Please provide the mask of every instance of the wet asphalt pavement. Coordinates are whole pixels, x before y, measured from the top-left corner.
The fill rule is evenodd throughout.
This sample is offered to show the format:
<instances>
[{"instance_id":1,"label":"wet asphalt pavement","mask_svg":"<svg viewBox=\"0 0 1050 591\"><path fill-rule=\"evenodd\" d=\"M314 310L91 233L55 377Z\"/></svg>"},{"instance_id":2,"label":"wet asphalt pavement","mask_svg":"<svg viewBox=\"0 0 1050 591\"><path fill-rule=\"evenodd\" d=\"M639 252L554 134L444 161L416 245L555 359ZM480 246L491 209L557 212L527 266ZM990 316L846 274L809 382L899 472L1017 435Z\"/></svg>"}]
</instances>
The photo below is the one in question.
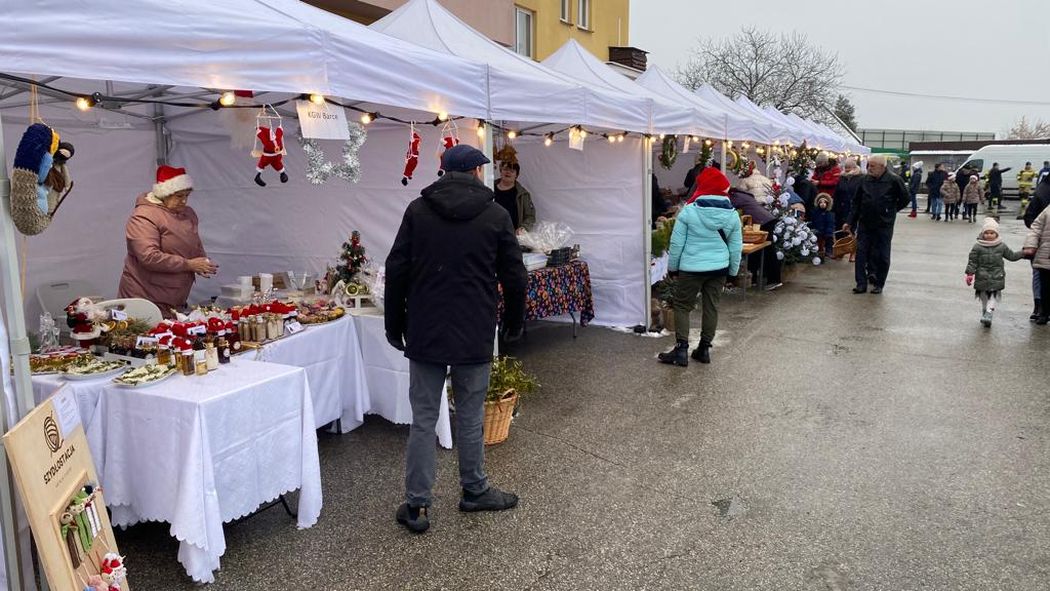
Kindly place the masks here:
<instances>
[{"instance_id":1,"label":"wet asphalt pavement","mask_svg":"<svg viewBox=\"0 0 1050 591\"><path fill-rule=\"evenodd\" d=\"M963 270L979 226L900 217L889 280L883 295L852 295L852 266L841 260L808 269L776 292L726 296L712 365L658 366L654 355L672 344L672 338L649 339L589 326L574 342L567 326L537 324L514 350L544 386L524 403L507 442L488 449L487 465L492 483L521 494L520 507L504 514L459 514L455 452L441 451L431 532L419 537L396 526L393 513L402 496L403 452L408 429L373 417L351 434L319 438L325 506L317 526L300 532L279 507L226 527L227 551L211 590L536 590L683 589L740 590L1050 589L1050 370L1046 364L1050 327L1032 326L1029 263L1007 263L1008 288L991 330L979 325L979 305L963 282ZM195 589L176 560L177 545L163 526L149 523L118 535L135 589ZM1004 215L1004 239L1020 249L1023 225Z\"/></svg>"}]
</instances>

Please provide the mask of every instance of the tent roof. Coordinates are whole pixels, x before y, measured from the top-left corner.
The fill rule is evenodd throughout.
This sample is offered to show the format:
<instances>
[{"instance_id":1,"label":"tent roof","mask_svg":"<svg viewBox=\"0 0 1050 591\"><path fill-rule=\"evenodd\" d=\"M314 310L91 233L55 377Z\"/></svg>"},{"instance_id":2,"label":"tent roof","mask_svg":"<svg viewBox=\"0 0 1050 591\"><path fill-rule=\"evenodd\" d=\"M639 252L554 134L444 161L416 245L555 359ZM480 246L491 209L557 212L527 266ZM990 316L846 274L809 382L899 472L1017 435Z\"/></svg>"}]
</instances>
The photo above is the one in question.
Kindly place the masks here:
<instances>
[{"instance_id":1,"label":"tent roof","mask_svg":"<svg viewBox=\"0 0 1050 591\"><path fill-rule=\"evenodd\" d=\"M652 101L653 109L653 133L689 134L713 136L722 134L721 123L717 118L709 113L701 111L691 105L685 105L671 101L637 83L616 71L592 54L573 38L541 63L565 75L585 82L592 86L644 97Z\"/></svg>"},{"instance_id":2,"label":"tent roof","mask_svg":"<svg viewBox=\"0 0 1050 591\"><path fill-rule=\"evenodd\" d=\"M699 110L715 115L719 120L719 136L730 139L763 142L764 131L756 126L754 121L721 106L710 103L681 85L656 66L650 66L646 71L636 79L637 83L666 98L679 103L688 104Z\"/></svg>"},{"instance_id":3,"label":"tent roof","mask_svg":"<svg viewBox=\"0 0 1050 591\"><path fill-rule=\"evenodd\" d=\"M446 54L465 57L488 65L488 82L491 101L491 118L497 120L546 123L579 124L641 132L649 131L651 102L643 97L581 83L500 45L469 26L434 0L411 0L370 26L375 30Z\"/></svg>"},{"instance_id":4,"label":"tent roof","mask_svg":"<svg viewBox=\"0 0 1050 591\"><path fill-rule=\"evenodd\" d=\"M384 105L478 117L487 117L484 64L434 52L375 32L366 27L295 0L95 0L87 2L0 0L0 11L5 15L3 31L0 35L0 70L14 73L177 86L303 93L314 92Z\"/></svg>"},{"instance_id":5,"label":"tent roof","mask_svg":"<svg viewBox=\"0 0 1050 591\"><path fill-rule=\"evenodd\" d=\"M746 97L741 95L735 99L735 103L748 110L759 115L784 128L787 134L787 138L781 138L781 141L786 141L790 143L800 143L806 139L806 132L795 123L787 120L782 117L778 111L776 115L771 114L751 101Z\"/></svg>"},{"instance_id":6,"label":"tent roof","mask_svg":"<svg viewBox=\"0 0 1050 591\"><path fill-rule=\"evenodd\" d=\"M756 127L763 130L765 136L762 141L768 145L776 141L786 142L790 140L790 132L787 127L766 117L764 113L756 113L736 103L709 85L705 84L695 90L696 94L708 102L720 105L724 108L756 122Z\"/></svg>"}]
</instances>

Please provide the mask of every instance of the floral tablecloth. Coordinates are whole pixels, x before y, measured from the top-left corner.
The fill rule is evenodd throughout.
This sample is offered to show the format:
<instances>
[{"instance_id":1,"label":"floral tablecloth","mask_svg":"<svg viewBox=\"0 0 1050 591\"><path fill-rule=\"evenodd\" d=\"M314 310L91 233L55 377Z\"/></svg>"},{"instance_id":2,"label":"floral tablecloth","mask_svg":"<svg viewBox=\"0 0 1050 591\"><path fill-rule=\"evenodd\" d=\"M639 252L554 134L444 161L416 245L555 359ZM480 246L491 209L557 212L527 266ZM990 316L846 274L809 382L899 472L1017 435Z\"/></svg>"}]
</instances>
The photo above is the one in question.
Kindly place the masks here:
<instances>
[{"instance_id":1,"label":"floral tablecloth","mask_svg":"<svg viewBox=\"0 0 1050 591\"><path fill-rule=\"evenodd\" d=\"M529 272L526 300L526 320L535 320L572 313L578 314L580 325L585 326L595 317L589 269L584 261L576 261L569 264L557 267L547 267ZM499 312L502 317L503 303L501 299Z\"/></svg>"}]
</instances>

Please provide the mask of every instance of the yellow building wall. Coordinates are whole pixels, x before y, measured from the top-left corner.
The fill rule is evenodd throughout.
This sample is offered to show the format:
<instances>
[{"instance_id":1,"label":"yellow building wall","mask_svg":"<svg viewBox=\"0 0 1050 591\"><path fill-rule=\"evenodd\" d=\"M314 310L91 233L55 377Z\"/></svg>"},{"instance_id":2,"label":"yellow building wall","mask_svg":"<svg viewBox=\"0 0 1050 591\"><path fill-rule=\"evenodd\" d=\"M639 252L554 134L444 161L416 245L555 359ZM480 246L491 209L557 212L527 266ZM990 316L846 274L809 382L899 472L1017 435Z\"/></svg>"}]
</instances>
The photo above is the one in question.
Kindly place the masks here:
<instances>
[{"instance_id":1,"label":"yellow building wall","mask_svg":"<svg viewBox=\"0 0 1050 591\"><path fill-rule=\"evenodd\" d=\"M574 39L603 61L609 61L609 46L629 46L629 0L591 0L591 19L590 30L585 30L577 26L579 0L570 0L570 23L561 22L561 0L516 0L515 5L535 12L535 58L541 61L556 51L569 39Z\"/></svg>"}]
</instances>

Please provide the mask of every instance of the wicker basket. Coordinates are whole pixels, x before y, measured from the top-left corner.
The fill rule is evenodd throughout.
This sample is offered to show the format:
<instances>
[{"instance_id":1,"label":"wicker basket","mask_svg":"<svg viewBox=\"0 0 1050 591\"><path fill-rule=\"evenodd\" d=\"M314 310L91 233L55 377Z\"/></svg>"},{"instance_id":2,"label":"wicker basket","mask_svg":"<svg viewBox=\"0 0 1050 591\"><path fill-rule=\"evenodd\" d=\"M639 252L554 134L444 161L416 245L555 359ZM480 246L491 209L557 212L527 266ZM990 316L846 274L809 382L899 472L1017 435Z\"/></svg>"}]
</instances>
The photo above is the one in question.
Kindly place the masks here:
<instances>
[{"instance_id":1,"label":"wicker basket","mask_svg":"<svg viewBox=\"0 0 1050 591\"><path fill-rule=\"evenodd\" d=\"M834 233L833 253L831 258L838 259L856 252L856 236L851 232L839 231Z\"/></svg>"},{"instance_id":2,"label":"wicker basket","mask_svg":"<svg viewBox=\"0 0 1050 591\"><path fill-rule=\"evenodd\" d=\"M765 242L768 236L768 232L760 230L743 230L743 242L750 244L760 244Z\"/></svg>"},{"instance_id":3,"label":"wicker basket","mask_svg":"<svg viewBox=\"0 0 1050 591\"><path fill-rule=\"evenodd\" d=\"M518 397L517 393L509 390L500 401L486 401L485 406L483 427L484 445L492 445L501 443L508 438L510 426Z\"/></svg>"}]
</instances>

